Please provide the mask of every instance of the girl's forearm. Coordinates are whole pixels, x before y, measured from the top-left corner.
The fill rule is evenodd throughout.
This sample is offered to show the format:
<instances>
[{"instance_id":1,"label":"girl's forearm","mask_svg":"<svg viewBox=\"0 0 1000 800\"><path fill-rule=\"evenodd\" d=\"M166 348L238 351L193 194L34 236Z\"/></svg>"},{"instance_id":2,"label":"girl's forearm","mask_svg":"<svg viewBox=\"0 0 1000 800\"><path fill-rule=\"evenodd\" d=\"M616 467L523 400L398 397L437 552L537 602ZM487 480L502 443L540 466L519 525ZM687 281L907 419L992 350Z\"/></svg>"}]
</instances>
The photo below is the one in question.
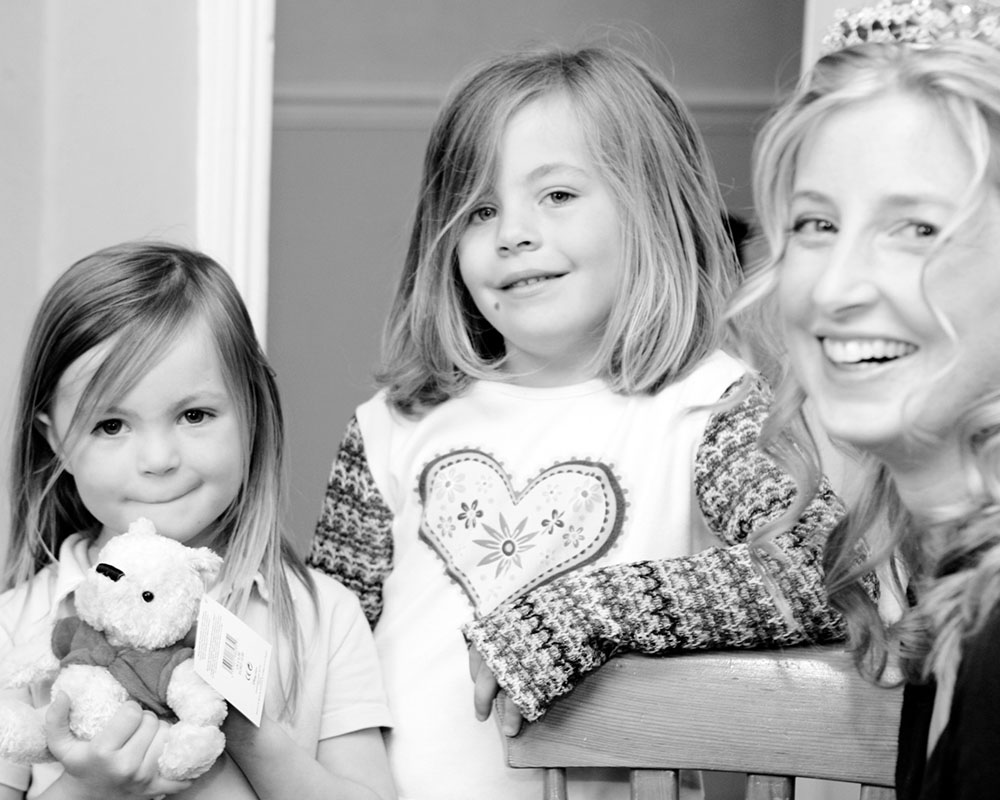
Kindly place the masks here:
<instances>
[{"instance_id":1,"label":"girl's forearm","mask_svg":"<svg viewBox=\"0 0 1000 800\"><path fill-rule=\"evenodd\" d=\"M685 558L611 566L571 575L542 587L466 627L466 638L475 646L508 695L529 721L540 716L554 699L571 691L579 680L617 652L630 651L657 654L718 647L773 646L834 639L842 635L840 620L827 604L816 554L792 549L795 573L789 578L780 572L776 583L793 598L793 622L785 617L744 546L719 548ZM795 586L782 585L790 579Z\"/></svg>"},{"instance_id":2,"label":"girl's forearm","mask_svg":"<svg viewBox=\"0 0 1000 800\"><path fill-rule=\"evenodd\" d=\"M378 770L373 770L374 774L362 768L355 774L348 775L335 767L330 768L293 741L279 724L265 716L259 729L255 729L249 722L242 718L234 724L227 720L227 752L242 771L258 797L262 800L365 800L394 800L386 765L383 785L379 785ZM378 789L366 784L369 778Z\"/></svg>"}]
</instances>

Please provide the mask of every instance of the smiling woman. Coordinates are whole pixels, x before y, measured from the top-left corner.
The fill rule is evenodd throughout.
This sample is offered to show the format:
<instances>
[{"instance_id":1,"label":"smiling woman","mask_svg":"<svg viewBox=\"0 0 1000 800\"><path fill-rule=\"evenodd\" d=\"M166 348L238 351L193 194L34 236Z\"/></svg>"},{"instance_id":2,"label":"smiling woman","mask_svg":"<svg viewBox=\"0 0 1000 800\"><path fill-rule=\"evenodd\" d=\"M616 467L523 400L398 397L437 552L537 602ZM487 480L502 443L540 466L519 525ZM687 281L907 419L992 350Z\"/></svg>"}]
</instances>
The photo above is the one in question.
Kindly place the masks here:
<instances>
[{"instance_id":1,"label":"smiling woman","mask_svg":"<svg viewBox=\"0 0 1000 800\"><path fill-rule=\"evenodd\" d=\"M825 433L867 456L866 495L831 537L824 558L831 601L843 610L859 665L874 680L883 678L888 663L900 659L906 680L896 776L899 800L969 800L993 795L1000 780L1000 763L992 755L1000 735L1000 375L1000 55L1000 14L993 3L917 0L883 3L840 17L830 39L833 49L806 75L794 96L770 120L758 140L754 169L757 204L771 255L735 307L775 289L792 369L779 395L767 440L771 447L798 454L811 449L791 421L807 396ZM881 592L900 596L903 610L890 615L869 592L873 569L885 577Z\"/></svg>"},{"instance_id":2,"label":"smiling woman","mask_svg":"<svg viewBox=\"0 0 1000 800\"><path fill-rule=\"evenodd\" d=\"M957 135L955 123L941 115L936 105L908 93L891 93L832 113L800 149L789 211L792 232L787 241L778 289L789 350L804 389L811 396L825 431L900 465L916 464L925 475L908 494L912 501L933 505L950 495L961 478L958 425L962 410L1000 384L996 342L1000 341L1000 270L995 269L995 254L1000 252L1000 202L993 194L975 209L965 208L976 171L969 148Z\"/></svg>"}]
</instances>

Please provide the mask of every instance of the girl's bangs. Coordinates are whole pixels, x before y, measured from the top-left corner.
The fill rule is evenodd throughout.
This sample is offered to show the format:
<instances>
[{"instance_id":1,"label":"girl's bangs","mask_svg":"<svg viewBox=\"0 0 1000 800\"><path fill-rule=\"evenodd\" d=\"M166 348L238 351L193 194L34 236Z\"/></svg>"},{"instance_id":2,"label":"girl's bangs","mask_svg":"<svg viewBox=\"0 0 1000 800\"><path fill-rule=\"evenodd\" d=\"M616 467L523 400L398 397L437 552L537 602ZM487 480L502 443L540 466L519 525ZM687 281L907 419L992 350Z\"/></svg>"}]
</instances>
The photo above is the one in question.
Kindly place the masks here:
<instances>
[{"instance_id":1,"label":"girl's bangs","mask_svg":"<svg viewBox=\"0 0 1000 800\"><path fill-rule=\"evenodd\" d=\"M132 389L159 359L176 339L185 319L183 316L154 322L136 320L124 329L114 334L96 347L106 342L110 343L108 351L90 379L81 396L70 423L68 442L70 450L89 427L96 422L104 408L115 403Z\"/></svg>"}]
</instances>

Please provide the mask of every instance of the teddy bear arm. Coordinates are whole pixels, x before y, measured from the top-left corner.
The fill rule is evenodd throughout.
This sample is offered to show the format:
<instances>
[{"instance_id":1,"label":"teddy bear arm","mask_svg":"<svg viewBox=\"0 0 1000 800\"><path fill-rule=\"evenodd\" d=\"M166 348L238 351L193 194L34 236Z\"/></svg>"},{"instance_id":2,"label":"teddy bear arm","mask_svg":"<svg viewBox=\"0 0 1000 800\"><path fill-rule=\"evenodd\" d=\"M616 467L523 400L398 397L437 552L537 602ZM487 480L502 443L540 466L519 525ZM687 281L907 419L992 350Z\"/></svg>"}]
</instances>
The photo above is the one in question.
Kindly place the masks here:
<instances>
[{"instance_id":1,"label":"teddy bear arm","mask_svg":"<svg viewBox=\"0 0 1000 800\"><path fill-rule=\"evenodd\" d=\"M166 696L168 704L179 720L207 726L220 726L224 720L228 710L226 702L222 696L195 672L193 659L189 659L177 665L171 674Z\"/></svg>"}]
</instances>

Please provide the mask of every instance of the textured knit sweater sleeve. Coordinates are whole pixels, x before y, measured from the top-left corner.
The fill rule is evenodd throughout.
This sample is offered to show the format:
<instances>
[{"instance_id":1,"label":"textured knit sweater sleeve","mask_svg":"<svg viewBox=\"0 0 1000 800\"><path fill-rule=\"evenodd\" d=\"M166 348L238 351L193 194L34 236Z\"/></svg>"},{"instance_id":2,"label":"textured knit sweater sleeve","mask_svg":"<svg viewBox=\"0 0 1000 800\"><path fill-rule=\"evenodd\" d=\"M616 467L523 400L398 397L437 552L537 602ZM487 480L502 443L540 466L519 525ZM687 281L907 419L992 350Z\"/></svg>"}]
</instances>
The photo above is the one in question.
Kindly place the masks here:
<instances>
[{"instance_id":1,"label":"textured knit sweater sleeve","mask_svg":"<svg viewBox=\"0 0 1000 800\"><path fill-rule=\"evenodd\" d=\"M539 717L553 700L571 691L581 678L620 651L660 654L695 649L781 645L838 639L843 635L841 618L829 607L822 580L821 557L826 535L843 513L842 503L826 485L797 521L772 539L782 565L770 557L753 559L747 537L788 508L796 492L792 480L757 449L756 443L770 395L754 378L752 384L736 407L719 409L709 420L696 458L695 481L701 509L722 545L686 557L607 566L571 573L539 588L464 627L467 640L477 648L507 694L530 721Z\"/></svg>"},{"instance_id":2,"label":"textured knit sweater sleeve","mask_svg":"<svg viewBox=\"0 0 1000 800\"><path fill-rule=\"evenodd\" d=\"M333 464L321 513L307 562L340 581L357 595L370 625L374 627L382 612L382 584L392 568L393 549L392 540L393 516L377 486L369 467L357 418L353 417L348 426Z\"/></svg>"}]
</instances>

